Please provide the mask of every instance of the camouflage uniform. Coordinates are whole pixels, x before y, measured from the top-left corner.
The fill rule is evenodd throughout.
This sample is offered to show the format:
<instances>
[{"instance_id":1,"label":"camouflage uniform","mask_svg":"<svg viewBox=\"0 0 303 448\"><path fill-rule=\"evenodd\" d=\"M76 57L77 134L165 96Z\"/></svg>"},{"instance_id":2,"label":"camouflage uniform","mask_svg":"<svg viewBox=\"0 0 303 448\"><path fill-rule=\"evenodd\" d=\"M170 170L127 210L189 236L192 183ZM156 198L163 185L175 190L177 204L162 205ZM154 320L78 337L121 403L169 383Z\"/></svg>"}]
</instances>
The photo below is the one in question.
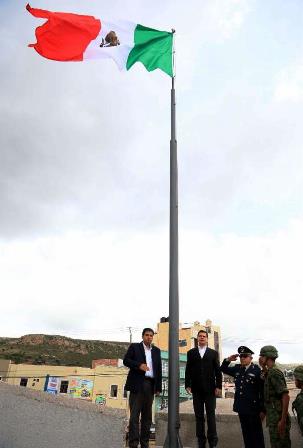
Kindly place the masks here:
<instances>
[{"instance_id":1,"label":"camouflage uniform","mask_svg":"<svg viewBox=\"0 0 303 448\"><path fill-rule=\"evenodd\" d=\"M290 428L291 424L289 415L287 415L285 435L281 438L278 432L278 424L281 418L282 412L282 402L281 398L283 393L288 392L285 379L283 374L275 365L269 369L265 377L264 390L264 397L266 412L266 420L270 435L270 439L272 448L287 448L291 446L290 435Z\"/></svg>"},{"instance_id":2,"label":"camouflage uniform","mask_svg":"<svg viewBox=\"0 0 303 448\"><path fill-rule=\"evenodd\" d=\"M291 448L290 431L291 424L289 415L287 413L285 433L283 438L280 437L278 430L278 424L281 419L282 413L282 395L289 392L288 391L283 373L274 365L274 366L268 369L264 374L264 401L266 412L266 422L269 429L271 448ZM266 356L271 357L274 359L279 356L277 350L271 346L266 346L261 349L260 356Z\"/></svg>"},{"instance_id":3,"label":"camouflage uniform","mask_svg":"<svg viewBox=\"0 0 303 448\"><path fill-rule=\"evenodd\" d=\"M296 412L298 423L302 434L303 436L303 388L300 393L297 396L292 405L292 409ZM295 379L296 379L300 381L302 386L303 386L303 365L296 367L295 371L294 369L294 373Z\"/></svg>"}]
</instances>

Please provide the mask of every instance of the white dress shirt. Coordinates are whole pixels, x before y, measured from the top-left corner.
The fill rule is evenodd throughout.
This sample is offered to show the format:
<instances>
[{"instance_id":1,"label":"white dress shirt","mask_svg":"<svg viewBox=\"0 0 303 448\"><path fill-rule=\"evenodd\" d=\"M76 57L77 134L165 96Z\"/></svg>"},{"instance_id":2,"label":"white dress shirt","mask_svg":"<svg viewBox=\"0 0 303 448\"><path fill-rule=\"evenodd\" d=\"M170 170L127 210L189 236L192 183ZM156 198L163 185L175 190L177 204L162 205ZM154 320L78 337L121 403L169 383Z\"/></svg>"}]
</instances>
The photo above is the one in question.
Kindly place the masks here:
<instances>
[{"instance_id":1,"label":"white dress shirt","mask_svg":"<svg viewBox=\"0 0 303 448\"><path fill-rule=\"evenodd\" d=\"M144 351L145 351L146 363L149 368L149 371L146 371L145 374L146 377L154 378L152 360L152 346L148 347L143 343Z\"/></svg>"},{"instance_id":2,"label":"white dress shirt","mask_svg":"<svg viewBox=\"0 0 303 448\"><path fill-rule=\"evenodd\" d=\"M198 346L199 352L201 359L204 357L205 352L207 348L207 346Z\"/></svg>"}]
</instances>

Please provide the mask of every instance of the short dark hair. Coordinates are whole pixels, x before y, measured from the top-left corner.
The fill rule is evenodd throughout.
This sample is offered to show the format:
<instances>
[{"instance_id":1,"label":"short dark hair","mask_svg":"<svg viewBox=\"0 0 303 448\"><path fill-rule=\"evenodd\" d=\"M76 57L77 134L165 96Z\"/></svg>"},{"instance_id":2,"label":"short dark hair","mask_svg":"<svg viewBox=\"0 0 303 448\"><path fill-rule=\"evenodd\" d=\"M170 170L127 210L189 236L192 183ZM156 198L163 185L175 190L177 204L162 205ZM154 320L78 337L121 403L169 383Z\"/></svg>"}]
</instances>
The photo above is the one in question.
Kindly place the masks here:
<instances>
[{"instance_id":1,"label":"short dark hair","mask_svg":"<svg viewBox=\"0 0 303 448\"><path fill-rule=\"evenodd\" d=\"M299 388L302 388L303 384L303 381L298 379L295 379L297 383Z\"/></svg>"},{"instance_id":2,"label":"short dark hair","mask_svg":"<svg viewBox=\"0 0 303 448\"><path fill-rule=\"evenodd\" d=\"M200 335L198 334L205 333L208 339L208 332L205 330L202 329L198 331L197 337Z\"/></svg>"},{"instance_id":3,"label":"short dark hair","mask_svg":"<svg viewBox=\"0 0 303 448\"><path fill-rule=\"evenodd\" d=\"M146 327L148 328L144 328L142 332L142 338L146 332L152 332L154 336L154 330L150 328Z\"/></svg>"}]
</instances>

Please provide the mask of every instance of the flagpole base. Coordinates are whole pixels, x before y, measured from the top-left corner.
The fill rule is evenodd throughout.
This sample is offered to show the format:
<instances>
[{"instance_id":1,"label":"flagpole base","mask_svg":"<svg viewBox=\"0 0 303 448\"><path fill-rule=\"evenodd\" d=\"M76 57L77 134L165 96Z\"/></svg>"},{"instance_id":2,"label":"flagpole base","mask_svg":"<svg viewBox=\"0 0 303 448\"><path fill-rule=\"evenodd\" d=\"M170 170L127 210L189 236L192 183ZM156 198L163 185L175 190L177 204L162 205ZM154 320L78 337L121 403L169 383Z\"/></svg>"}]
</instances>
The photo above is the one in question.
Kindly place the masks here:
<instances>
[{"instance_id":1,"label":"flagpole base","mask_svg":"<svg viewBox=\"0 0 303 448\"><path fill-rule=\"evenodd\" d=\"M164 448L183 448L182 441L181 443L180 437L178 433L174 434L174 437L171 438L169 434L167 434L163 447ZM172 440L169 439L174 439Z\"/></svg>"}]
</instances>

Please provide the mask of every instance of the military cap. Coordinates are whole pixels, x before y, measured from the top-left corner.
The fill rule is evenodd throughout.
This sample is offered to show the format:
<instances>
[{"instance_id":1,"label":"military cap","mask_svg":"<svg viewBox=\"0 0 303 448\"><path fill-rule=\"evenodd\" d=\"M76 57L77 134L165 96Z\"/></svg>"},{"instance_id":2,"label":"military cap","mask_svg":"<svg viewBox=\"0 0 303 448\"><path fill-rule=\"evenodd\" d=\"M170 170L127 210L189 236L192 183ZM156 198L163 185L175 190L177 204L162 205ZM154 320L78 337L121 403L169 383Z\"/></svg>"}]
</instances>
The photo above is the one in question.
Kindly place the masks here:
<instances>
[{"instance_id":1,"label":"military cap","mask_svg":"<svg viewBox=\"0 0 303 448\"><path fill-rule=\"evenodd\" d=\"M303 382L303 365L300 365L295 368L293 374L294 372L294 375L295 379L296 379Z\"/></svg>"},{"instance_id":2,"label":"military cap","mask_svg":"<svg viewBox=\"0 0 303 448\"><path fill-rule=\"evenodd\" d=\"M238 354L241 355L249 355L249 356L255 353L252 350L245 346L240 346L238 349Z\"/></svg>"},{"instance_id":3,"label":"military cap","mask_svg":"<svg viewBox=\"0 0 303 448\"><path fill-rule=\"evenodd\" d=\"M264 357L274 358L274 359L278 357L278 352L276 348L273 346L269 345L261 348L260 352L260 356L266 356Z\"/></svg>"}]
</instances>

